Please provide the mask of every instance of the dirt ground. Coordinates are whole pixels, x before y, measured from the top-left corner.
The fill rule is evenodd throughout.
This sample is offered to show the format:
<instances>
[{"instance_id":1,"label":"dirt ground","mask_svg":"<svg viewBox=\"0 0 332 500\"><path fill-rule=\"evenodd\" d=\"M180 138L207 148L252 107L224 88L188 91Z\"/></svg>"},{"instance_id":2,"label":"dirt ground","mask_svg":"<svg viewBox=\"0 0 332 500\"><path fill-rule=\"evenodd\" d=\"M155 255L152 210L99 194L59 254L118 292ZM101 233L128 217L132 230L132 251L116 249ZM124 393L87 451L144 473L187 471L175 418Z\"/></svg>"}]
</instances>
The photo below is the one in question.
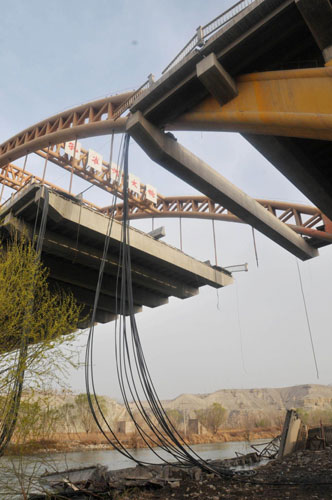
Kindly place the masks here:
<instances>
[{"instance_id":1,"label":"dirt ground","mask_svg":"<svg viewBox=\"0 0 332 500\"><path fill-rule=\"evenodd\" d=\"M314 499L325 500L332 499L332 448L325 449L327 450L298 452L282 460L275 460L257 469L256 475L249 478L241 477L228 480L219 478L212 475L203 477L200 481L184 480L176 487L167 486L153 491L134 491L123 493L120 500L149 500L153 499L166 500L198 499L203 500L250 500L254 499L275 500L295 500Z\"/></svg>"}]
</instances>

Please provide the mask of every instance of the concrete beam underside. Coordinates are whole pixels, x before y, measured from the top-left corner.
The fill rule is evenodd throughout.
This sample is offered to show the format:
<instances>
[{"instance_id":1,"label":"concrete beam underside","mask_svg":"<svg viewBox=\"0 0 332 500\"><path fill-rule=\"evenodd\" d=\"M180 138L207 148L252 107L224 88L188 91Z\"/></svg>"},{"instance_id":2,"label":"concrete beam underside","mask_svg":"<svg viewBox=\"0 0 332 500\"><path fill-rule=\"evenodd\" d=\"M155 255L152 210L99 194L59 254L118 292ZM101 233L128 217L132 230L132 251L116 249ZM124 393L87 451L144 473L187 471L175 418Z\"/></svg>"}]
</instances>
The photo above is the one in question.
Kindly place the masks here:
<instances>
[{"instance_id":1,"label":"concrete beam underside","mask_svg":"<svg viewBox=\"0 0 332 500\"><path fill-rule=\"evenodd\" d=\"M51 287L70 290L80 304L84 306L83 316L92 312L99 270L103 255L101 242L107 232L108 218L49 191L49 206L47 228L43 243L42 261L50 269L49 282ZM199 286L210 284L218 288L232 283L232 277L227 273L213 268L186 255L163 242L159 242L139 231L130 228L130 238L133 243L132 252L132 272L134 313L142 311L142 306L155 307L168 303L168 297L173 296L183 299L197 295ZM105 269L97 311L96 321L103 323L115 319L120 307L118 296L117 282L119 269L119 247L121 239L121 224L115 221L109 251L105 264ZM15 213L15 199L3 217L3 226L9 233L13 229L27 237L32 237L34 216L33 205L37 206L38 200L43 207L43 197L39 191L22 199L18 199ZM177 261L177 253L181 253L182 270ZM129 314L129 306L125 303L125 314ZM80 237L76 238L78 225L80 229ZM145 245L147 248L145 253L141 247ZM79 215L79 223L75 222Z\"/></svg>"},{"instance_id":2,"label":"concrete beam underside","mask_svg":"<svg viewBox=\"0 0 332 500\"><path fill-rule=\"evenodd\" d=\"M231 183L203 161L187 150L168 134L163 133L144 118L141 112L137 112L128 118L127 131L150 157L159 164L185 181L216 202L222 204L233 213L248 223L302 260L306 260L318 255L318 251L310 246L302 237L298 235L249 196Z\"/></svg>"},{"instance_id":3,"label":"concrete beam underside","mask_svg":"<svg viewBox=\"0 0 332 500\"><path fill-rule=\"evenodd\" d=\"M326 62L332 59L332 7L329 0L296 0L296 4L298 8L313 36L317 44L321 50L324 58Z\"/></svg>"}]
</instances>

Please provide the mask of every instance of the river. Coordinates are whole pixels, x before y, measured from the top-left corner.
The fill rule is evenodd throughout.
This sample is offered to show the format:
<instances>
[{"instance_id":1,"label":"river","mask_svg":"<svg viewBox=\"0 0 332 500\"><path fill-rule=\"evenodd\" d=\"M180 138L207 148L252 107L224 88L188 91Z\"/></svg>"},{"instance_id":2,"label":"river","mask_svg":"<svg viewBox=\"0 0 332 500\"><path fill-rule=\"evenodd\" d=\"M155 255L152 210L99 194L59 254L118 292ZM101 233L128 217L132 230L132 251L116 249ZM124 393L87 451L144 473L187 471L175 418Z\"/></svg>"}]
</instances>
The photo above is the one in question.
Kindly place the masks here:
<instances>
[{"instance_id":1,"label":"river","mask_svg":"<svg viewBox=\"0 0 332 500\"><path fill-rule=\"evenodd\" d=\"M33 478L29 487L29 493L39 491L38 478L45 470L50 471L61 470L92 466L98 464L106 466L109 469L118 469L136 466L133 462L120 454L115 450L91 450L85 451L61 453L57 453L46 456L12 457L4 457L0 458L0 500L24 498L17 494L19 483L24 482L27 486L29 479ZM253 451L250 445L269 441L260 439L250 443L246 442L235 442L203 444L193 445L192 449L204 459L222 459L235 457L237 452L244 453L248 453ZM137 460L156 463L161 462L149 449L136 449L130 451ZM160 455L166 457L170 460L166 453L161 450L156 449Z\"/></svg>"}]
</instances>

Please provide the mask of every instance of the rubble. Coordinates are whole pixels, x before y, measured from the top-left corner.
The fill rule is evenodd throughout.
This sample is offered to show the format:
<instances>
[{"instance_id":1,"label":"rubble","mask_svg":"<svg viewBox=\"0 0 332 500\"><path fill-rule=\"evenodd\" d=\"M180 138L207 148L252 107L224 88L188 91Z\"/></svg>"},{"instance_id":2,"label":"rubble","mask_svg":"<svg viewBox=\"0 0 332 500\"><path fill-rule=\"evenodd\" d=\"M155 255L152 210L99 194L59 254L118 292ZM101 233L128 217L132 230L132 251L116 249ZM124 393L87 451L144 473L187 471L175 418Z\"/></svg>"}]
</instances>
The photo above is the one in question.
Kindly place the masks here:
<instances>
[{"instance_id":1,"label":"rubble","mask_svg":"<svg viewBox=\"0 0 332 500\"><path fill-rule=\"evenodd\" d=\"M43 481L47 479L52 488L52 498L111 498L116 499L121 492L121 499L150 500L156 499L165 500L194 498L208 500L252 500L256 499L267 500L284 500L288 498L292 500L316 499L325 500L332 498L332 448L327 446L325 450L309 450L299 451L282 458L269 461L267 465L258 468L255 475L236 475L230 479L223 479L214 474L208 474L195 467L187 469L169 465L141 466L115 471L109 471L104 467L99 466L78 470L67 471L57 474L52 473L43 475ZM45 499L51 496L30 496L30 500ZM227 461L210 461L214 465L222 464L224 468Z\"/></svg>"},{"instance_id":2,"label":"rubble","mask_svg":"<svg viewBox=\"0 0 332 500\"><path fill-rule=\"evenodd\" d=\"M208 460L208 464L216 470L234 471L232 477L221 477L215 473L207 473L198 466L182 467L178 464L143 465L119 470L109 470L105 467L98 466L60 472L45 473L41 479L49 488L49 494L45 496L30 496L30 500L49 498L56 499L73 497L78 498L117 498L120 492L122 499L161 499L165 500L195 498L207 500L266 499L272 500L297 499L311 499L326 500L332 497L332 427L322 427L307 430L294 410L288 410L286 417L282 435L273 439L268 443L261 443L261 451L257 446L252 446L254 451L245 455L237 454L235 458L220 460ZM258 464L268 460L268 464L257 468ZM131 492L136 492L133 497Z\"/></svg>"}]
</instances>

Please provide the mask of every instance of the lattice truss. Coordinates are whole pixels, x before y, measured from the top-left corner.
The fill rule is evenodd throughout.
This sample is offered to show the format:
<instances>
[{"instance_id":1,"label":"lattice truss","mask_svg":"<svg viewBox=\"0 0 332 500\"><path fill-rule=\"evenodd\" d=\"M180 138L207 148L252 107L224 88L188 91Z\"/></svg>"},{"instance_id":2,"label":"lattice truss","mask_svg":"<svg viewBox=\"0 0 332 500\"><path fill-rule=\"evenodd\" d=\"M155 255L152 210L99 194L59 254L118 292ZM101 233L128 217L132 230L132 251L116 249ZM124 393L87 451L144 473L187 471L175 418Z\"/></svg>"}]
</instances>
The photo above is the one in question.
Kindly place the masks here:
<instances>
[{"instance_id":1,"label":"lattice truss","mask_svg":"<svg viewBox=\"0 0 332 500\"><path fill-rule=\"evenodd\" d=\"M150 201L147 197L147 185L140 183L138 192L129 191L129 215L131 219L138 219L156 217L181 217L207 219L211 219L241 223L243 221L233 214L229 210L205 196L188 196L166 197L157 192L155 202ZM297 233L310 238L312 244L317 247L332 243L332 222L314 206L258 199L259 203L280 220L288 225ZM100 172L89 166L88 159L89 151L81 147L79 153L75 159L65 152L66 145L64 142L54 146L40 149L34 152L39 156L78 176L92 184L110 193L117 194L119 198L123 198L123 186L121 174L117 179L112 178L111 172L112 166L107 162L103 160ZM68 191L26 170L25 166L21 167L8 163L0 168L0 181L3 185L17 191L31 182L39 182L65 193L70 194ZM99 211L109 215L114 208L108 207L100 207L83 198L82 202ZM120 203L116 205L114 216L118 219L122 218L123 204Z\"/></svg>"}]
</instances>

